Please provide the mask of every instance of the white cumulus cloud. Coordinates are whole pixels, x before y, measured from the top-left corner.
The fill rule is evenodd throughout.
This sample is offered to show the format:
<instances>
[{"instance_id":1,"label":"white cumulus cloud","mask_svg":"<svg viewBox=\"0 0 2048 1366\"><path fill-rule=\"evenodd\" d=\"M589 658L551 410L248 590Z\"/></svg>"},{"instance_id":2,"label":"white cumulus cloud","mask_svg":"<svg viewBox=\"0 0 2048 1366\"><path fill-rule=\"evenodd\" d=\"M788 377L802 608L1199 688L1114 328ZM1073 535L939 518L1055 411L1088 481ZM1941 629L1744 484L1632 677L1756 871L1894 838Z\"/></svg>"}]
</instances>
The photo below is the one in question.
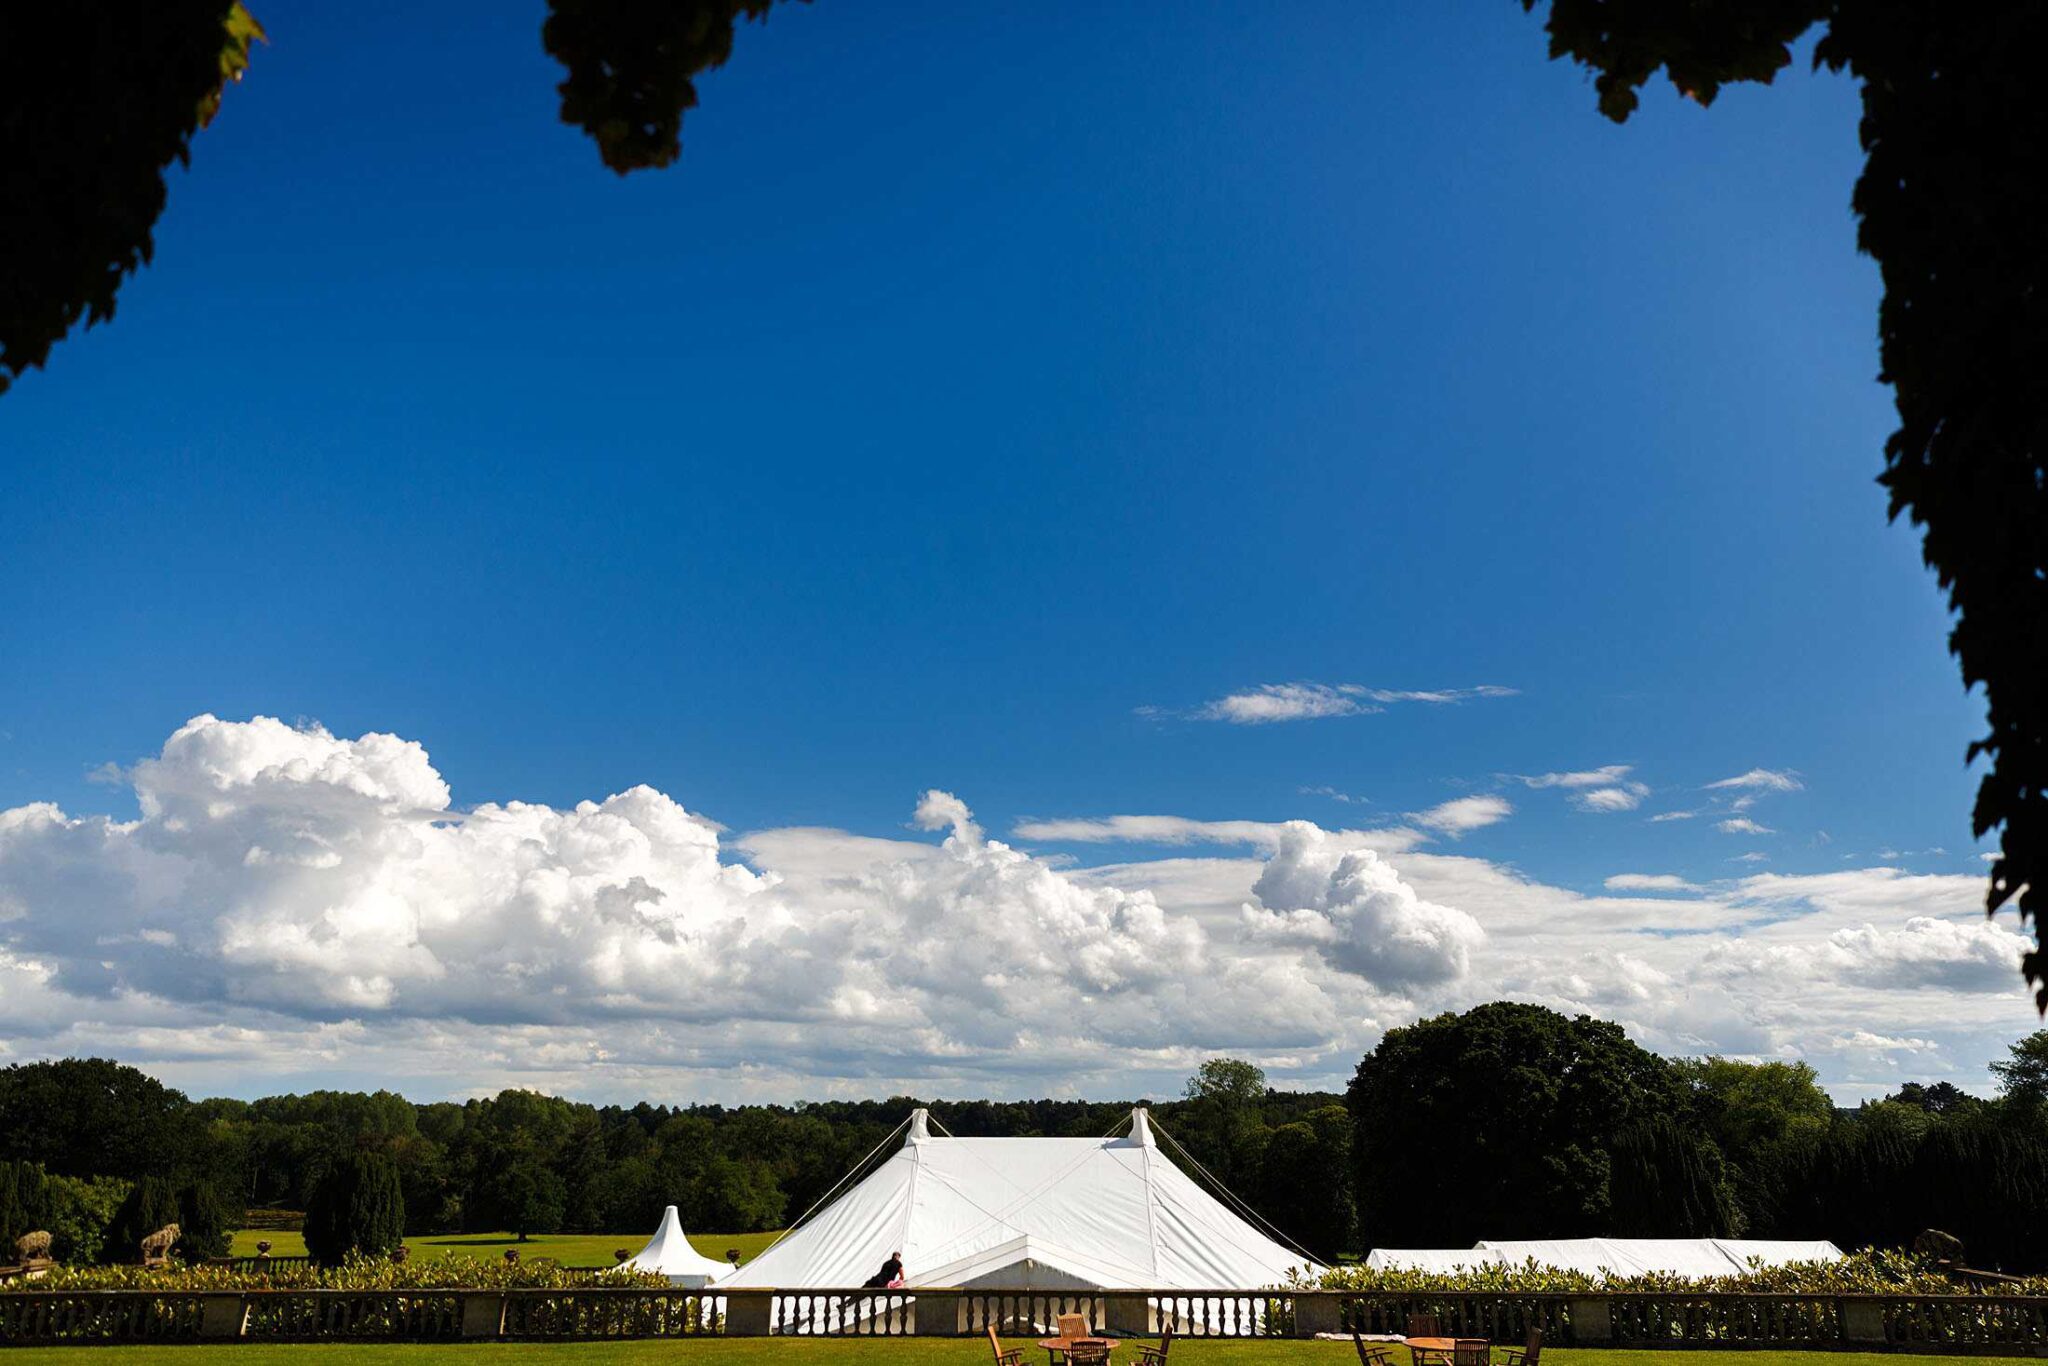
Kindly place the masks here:
<instances>
[{"instance_id":1,"label":"white cumulus cloud","mask_svg":"<svg viewBox=\"0 0 2048 1366\"><path fill-rule=\"evenodd\" d=\"M1478 922L1464 912L1423 900L1382 857L1370 850L1344 849L1308 822L1290 822L1252 889L1257 902L1241 908L1246 931L1255 940L1301 943L1317 949L1332 966L1388 990L1405 991L1451 982L1467 974L1471 954L1486 938Z\"/></svg>"}]
</instances>

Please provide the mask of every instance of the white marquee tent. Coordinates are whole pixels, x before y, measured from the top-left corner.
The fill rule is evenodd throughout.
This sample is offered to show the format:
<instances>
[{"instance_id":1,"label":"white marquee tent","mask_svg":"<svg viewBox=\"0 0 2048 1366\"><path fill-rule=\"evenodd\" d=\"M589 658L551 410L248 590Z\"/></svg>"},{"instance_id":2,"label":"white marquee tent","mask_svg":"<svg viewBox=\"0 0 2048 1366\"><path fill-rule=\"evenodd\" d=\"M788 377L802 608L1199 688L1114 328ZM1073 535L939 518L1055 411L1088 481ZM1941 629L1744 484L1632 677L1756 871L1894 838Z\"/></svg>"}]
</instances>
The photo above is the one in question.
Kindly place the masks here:
<instances>
[{"instance_id":1,"label":"white marquee tent","mask_svg":"<svg viewBox=\"0 0 2048 1366\"><path fill-rule=\"evenodd\" d=\"M1696 1278L1729 1276L1749 1270L1753 1263L1768 1267L1796 1262L1840 1260L1842 1251L1829 1241L1753 1240L1715 1238L1673 1239L1482 1240L1469 1249L1376 1249L1367 1257L1368 1268L1450 1272L1476 1266L1537 1264L1606 1278L1661 1273Z\"/></svg>"},{"instance_id":2,"label":"white marquee tent","mask_svg":"<svg viewBox=\"0 0 2048 1366\"><path fill-rule=\"evenodd\" d=\"M680 1224L677 1207L671 1204L666 1208L659 1228L647 1245L635 1256L621 1265L625 1268L664 1275L672 1284L692 1288L701 1288L729 1274L733 1269L730 1264L703 1256L689 1242Z\"/></svg>"},{"instance_id":3,"label":"white marquee tent","mask_svg":"<svg viewBox=\"0 0 2048 1366\"><path fill-rule=\"evenodd\" d=\"M1119 1138L958 1138L931 1134L926 1110L914 1111L903 1148L781 1241L721 1282L719 1287L856 1288L875 1275L891 1252L900 1252L908 1286L1145 1289L1255 1289L1282 1284L1291 1269L1313 1266L1309 1258L1267 1237L1192 1180L1159 1151L1146 1110L1133 1110L1130 1132Z\"/></svg>"}]
</instances>

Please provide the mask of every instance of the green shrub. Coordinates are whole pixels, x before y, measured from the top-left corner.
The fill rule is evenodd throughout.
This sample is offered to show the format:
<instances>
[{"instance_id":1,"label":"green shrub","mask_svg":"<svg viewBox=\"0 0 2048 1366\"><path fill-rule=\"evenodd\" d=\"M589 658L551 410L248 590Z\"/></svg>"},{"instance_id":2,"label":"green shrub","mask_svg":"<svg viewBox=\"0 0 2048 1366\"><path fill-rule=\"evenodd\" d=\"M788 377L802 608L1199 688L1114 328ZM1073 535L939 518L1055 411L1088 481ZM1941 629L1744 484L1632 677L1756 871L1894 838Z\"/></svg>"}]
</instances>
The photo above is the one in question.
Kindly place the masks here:
<instances>
[{"instance_id":1,"label":"green shrub","mask_svg":"<svg viewBox=\"0 0 2048 1366\"><path fill-rule=\"evenodd\" d=\"M100 1262L107 1253L109 1232L115 1217L132 1190L131 1183L112 1177L80 1178L52 1175L47 1178L46 1192L49 1209L48 1229L53 1233L53 1255L58 1262L79 1265Z\"/></svg>"},{"instance_id":2,"label":"green shrub","mask_svg":"<svg viewBox=\"0 0 2048 1366\"><path fill-rule=\"evenodd\" d=\"M199 1264L147 1270L137 1265L56 1267L44 1279L0 1281L0 1293L113 1289L184 1290L301 1289L394 1290L423 1289L564 1289L586 1287L668 1288L666 1278L655 1274L615 1270L569 1271L550 1258L517 1263L455 1255L404 1261L350 1255L334 1266L296 1263L262 1272L234 1270L223 1264Z\"/></svg>"},{"instance_id":3,"label":"green shrub","mask_svg":"<svg viewBox=\"0 0 2048 1366\"><path fill-rule=\"evenodd\" d=\"M1518 1266L1491 1265L1456 1274L1395 1269L1380 1270L1360 1265L1331 1268L1307 1286L1375 1294L1583 1292L1679 1294L1722 1293L1822 1295L1869 1293L1919 1295L1933 1294L2048 1295L2048 1276L2027 1277L2007 1283L1961 1283L1931 1269L1923 1259L1901 1250L1863 1250L1833 1262L1794 1263L1723 1277L1694 1279L1664 1274L1606 1278L1526 1262Z\"/></svg>"},{"instance_id":4,"label":"green shrub","mask_svg":"<svg viewBox=\"0 0 2048 1366\"><path fill-rule=\"evenodd\" d=\"M374 1152L355 1152L331 1167L315 1186L306 1211L304 1237L311 1257L325 1264L340 1266L352 1252L379 1257L402 1245L404 1235L404 1202L397 1168L389 1158Z\"/></svg>"}]
</instances>

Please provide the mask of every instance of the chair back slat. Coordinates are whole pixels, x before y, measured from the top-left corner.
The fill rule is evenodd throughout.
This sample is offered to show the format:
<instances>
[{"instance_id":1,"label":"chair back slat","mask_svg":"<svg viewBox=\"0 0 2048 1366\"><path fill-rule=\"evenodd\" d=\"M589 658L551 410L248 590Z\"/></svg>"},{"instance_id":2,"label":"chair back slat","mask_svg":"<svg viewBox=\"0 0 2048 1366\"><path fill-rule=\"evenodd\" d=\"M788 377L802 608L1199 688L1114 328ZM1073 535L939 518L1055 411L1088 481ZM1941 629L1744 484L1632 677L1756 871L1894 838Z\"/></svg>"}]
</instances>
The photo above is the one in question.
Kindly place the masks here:
<instances>
[{"instance_id":1,"label":"chair back slat","mask_svg":"<svg viewBox=\"0 0 2048 1366\"><path fill-rule=\"evenodd\" d=\"M1460 1338L1455 1341L1453 1356L1454 1366L1490 1366L1490 1343L1485 1339Z\"/></svg>"}]
</instances>

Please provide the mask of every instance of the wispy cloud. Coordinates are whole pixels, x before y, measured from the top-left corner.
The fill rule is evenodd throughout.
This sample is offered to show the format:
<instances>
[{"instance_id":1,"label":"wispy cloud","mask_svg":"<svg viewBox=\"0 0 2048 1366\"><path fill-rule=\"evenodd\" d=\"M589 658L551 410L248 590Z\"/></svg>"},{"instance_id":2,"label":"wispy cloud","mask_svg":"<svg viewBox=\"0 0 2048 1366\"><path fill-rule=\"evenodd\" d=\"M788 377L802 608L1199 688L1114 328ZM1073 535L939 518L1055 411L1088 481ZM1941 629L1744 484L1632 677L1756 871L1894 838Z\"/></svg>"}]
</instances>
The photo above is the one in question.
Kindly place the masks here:
<instances>
[{"instance_id":1,"label":"wispy cloud","mask_svg":"<svg viewBox=\"0 0 2048 1366\"><path fill-rule=\"evenodd\" d=\"M1408 819L1424 827L1455 838L1469 831L1485 827L1506 819L1513 811L1511 804L1504 798L1489 794L1454 799L1420 812L1409 813Z\"/></svg>"},{"instance_id":2,"label":"wispy cloud","mask_svg":"<svg viewBox=\"0 0 2048 1366\"><path fill-rule=\"evenodd\" d=\"M1650 791L1647 785L1630 777L1634 766L1626 764L1612 764L1593 769L1555 772L1533 775L1504 775L1529 787L1539 789L1554 788L1565 789L1573 806L1582 811L1599 814L1622 812L1637 808Z\"/></svg>"},{"instance_id":3,"label":"wispy cloud","mask_svg":"<svg viewBox=\"0 0 2048 1366\"><path fill-rule=\"evenodd\" d=\"M1337 802L1349 804L1371 804L1371 799L1347 793L1328 785L1317 785L1298 788L1299 795L1322 797Z\"/></svg>"},{"instance_id":4,"label":"wispy cloud","mask_svg":"<svg viewBox=\"0 0 2048 1366\"><path fill-rule=\"evenodd\" d=\"M1407 703L1447 705L1475 699L1515 696L1517 689L1491 685L1448 689L1414 690L1374 688L1352 683L1330 684L1301 681L1263 684L1224 696L1183 712L1151 706L1138 708L1138 714L1150 717L1173 717L1251 725L1377 713L1392 705Z\"/></svg>"},{"instance_id":5,"label":"wispy cloud","mask_svg":"<svg viewBox=\"0 0 2048 1366\"><path fill-rule=\"evenodd\" d=\"M1705 890L1698 885L1674 874L1645 874L1630 873L1611 876L1605 879L1604 885L1608 890L1622 892L1696 892Z\"/></svg>"},{"instance_id":6,"label":"wispy cloud","mask_svg":"<svg viewBox=\"0 0 2048 1366\"><path fill-rule=\"evenodd\" d=\"M1580 810L1593 813L1611 813L1632 810L1639 806L1647 792L1643 784L1636 783L1622 787L1602 788L1572 795L1571 801Z\"/></svg>"},{"instance_id":7,"label":"wispy cloud","mask_svg":"<svg viewBox=\"0 0 2048 1366\"><path fill-rule=\"evenodd\" d=\"M1546 773L1537 775L1509 775L1532 788L1561 788L1576 789L1612 786L1623 782L1633 770L1633 765L1615 764L1594 769Z\"/></svg>"},{"instance_id":8,"label":"wispy cloud","mask_svg":"<svg viewBox=\"0 0 2048 1366\"><path fill-rule=\"evenodd\" d=\"M1706 784L1708 790L1740 789L1770 792L1785 792L1801 790L1803 785L1795 771L1753 768L1747 772Z\"/></svg>"},{"instance_id":9,"label":"wispy cloud","mask_svg":"<svg viewBox=\"0 0 2048 1366\"><path fill-rule=\"evenodd\" d=\"M1715 828L1723 833L1761 835L1775 833L1771 828L1762 825L1747 817L1736 816L1717 822Z\"/></svg>"},{"instance_id":10,"label":"wispy cloud","mask_svg":"<svg viewBox=\"0 0 2048 1366\"><path fill-rule=\"evenodd\" d=\"M1652 823L1660 823L1692 819L1700 813L1692 810L1674 810L1656 814L1649 818Z\"/></svg>"},{"instance_id":11,"label":"wispy cloud","mask_svg":"<svg viewBox=\"0 0 2048 1366\"><path fill-rule=\"evenodd\" d=\"M1141 843L1181 845L1200 843L1269 845L1277 840L1277 823L1242 820L1208 821L1171 815L1126 814L1099 818L1061 818L1020 821L1011 832L1018 838L1037 841L1093 843Z\"/></svg>"}]
</instances>

